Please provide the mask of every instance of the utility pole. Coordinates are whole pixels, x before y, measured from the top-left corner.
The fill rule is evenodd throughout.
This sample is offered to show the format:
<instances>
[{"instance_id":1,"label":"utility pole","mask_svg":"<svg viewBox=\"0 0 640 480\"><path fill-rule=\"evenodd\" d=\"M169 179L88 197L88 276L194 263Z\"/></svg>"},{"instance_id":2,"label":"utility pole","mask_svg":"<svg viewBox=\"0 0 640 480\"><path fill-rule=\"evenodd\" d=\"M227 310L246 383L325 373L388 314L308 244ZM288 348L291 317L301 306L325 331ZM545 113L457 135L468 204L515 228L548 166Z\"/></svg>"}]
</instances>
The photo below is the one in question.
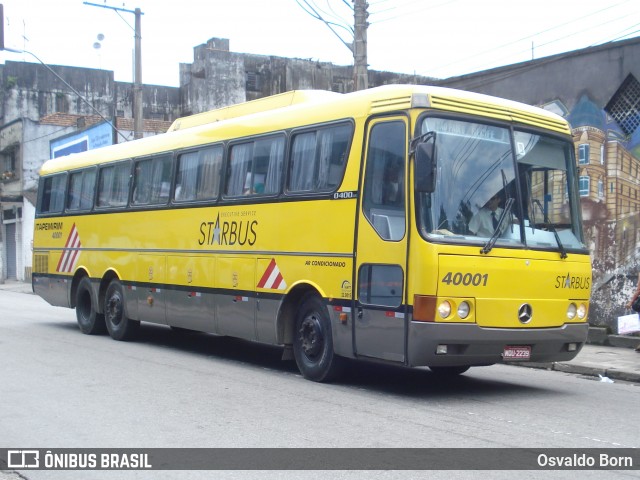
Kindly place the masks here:
<instances>
[{"instance_id":1,"label":"utility pole","mask_svg":"<svg viewBox=\"0 0 640 480\"><path fill-rule=\"evenodd\" d=\"M353 71L354 85L354 91L368 89L367 39L367 32L368 24L367 19L369 15L367 11L369 4L364 0L352 0L354 7L354 27L344 25L327 20L323 16L314 5L307 0L296 0L299 6L307 13L313 17L323 22L340 40L352 53L354 58L354 67ZM353 42L346 42L333 27L335 26L348 30L353 36ZM348 5L347 0L341 0L346 4Z\"/></svg>"},{"instance_id":2,"label":"utility pole","mask_svg":"<svg viewBox=\"0 0 640 480\"><path fill-rule=\"evenodd\" d=\"M367 9L369 4L364 0L353 0L354 4L354 28L355 26L353 50L354 60L354 90L363 90L368 88L368 75L367 52L367 30L368 24L367 20L368 14Z\"/></svg>"},{"instance_id":3,"label":"utility pole","mask_svg":"<svg viewBox=\"0 0 640 480\"><path fill-rule=\"evenodd\" d=\"M133 92L133 107L134 129L134 139L138 139L143 137L143 113L142 90L142 74L141 51L141 17L142 13L140 8L136 8L134 11L121 8L87 2L85 0L84 4L87 5L111 9L117 11L135 14L135 29L134 33L135 43L135 66Z\"/></svg>"},{"instance_id":4,"label":"utility pole","mask_svg":"<svg viewBox=\"0 0 640 480\"><path fill-rule=\"evenodd\" d=\"M134 14L135 12L135 76L133 92L134 96L134 110L133 114L134 118L134 139L138 139L143 137L143 112L142 89L142 75L141 52L141 17L142 13L140 8L136 8Z\"/></svg>"}]
</instances>

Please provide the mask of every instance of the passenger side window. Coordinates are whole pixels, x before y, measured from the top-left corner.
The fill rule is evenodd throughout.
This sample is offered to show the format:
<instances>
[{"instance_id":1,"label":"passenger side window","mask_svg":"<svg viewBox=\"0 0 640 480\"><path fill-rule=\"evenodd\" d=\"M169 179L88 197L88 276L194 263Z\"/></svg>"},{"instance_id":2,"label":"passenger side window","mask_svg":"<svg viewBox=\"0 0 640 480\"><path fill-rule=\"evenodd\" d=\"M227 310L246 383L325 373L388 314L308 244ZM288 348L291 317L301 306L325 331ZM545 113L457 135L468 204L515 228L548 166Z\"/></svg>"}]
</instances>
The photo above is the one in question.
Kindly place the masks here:
<instances>
[{"instance_id":1,"label":"passenger side window","mask_svg":"<svg viewBox=\"0 0 640 480\"><path fill-rule=\"evenodd\" d=\"M177 202L208 200L217 198L220 182L220 177L223 155L223 146L216 146L197 151L186 153L179 156L178 160L176 186L174 200Z\"/></svg>"},{"instance_id":2,"label":"passenger side window","mask_svg":"<svg viewBox=\"0 0 640 480\"><path fill-rule=\"evenodd\" d=\"M279 193L284 162L284 148L285 142L284 137L273 137L234 145L230 148L229 167L226 184L225 195L230 196L242 196Z\"/></svg>"},{"instance_id":3,"label":"passenger side window","mask_svg":"<svg viewBox=\"0 0 640 480\"><path fill-rule=\"evenodd\" d=\"M166 204L169 197L171 182L171 155L164 155L166 156L143 160L136 162L134 181L134 188L132 202L133 205L151 205Z\"/></svg>"},{"instance_id":4,"label":"passenger side window","mask_svg":"<svg viewBox=\"0 0 640 480\"><path fill-rule=\"evenodd\" d=\"M363 197L363 210L366 217L381 238L396 241L402 239L405 233L405 179L404 181L406 150L406 130L404 122L397 121L375 124L371 130L366 161L365 179Z\"/></svg>"},{"instance_id":5,"label":"passenger side window","mask_svg":"<svg viewBox=\"0 0 640 480\"><path fill-rule=\"evenodd\" d=\"M96 168L75 172L70 174L69 189L67 197L67 210L72 211L90 210L93 206L94 195L95 191Z\"/></svg>"},{"instance_id":6,"label":"passenger side window","mask_svg":"<svg viewBox=\"0 0 640 480\"><path fill-rule=\"evenodd\" d=\"M40 188L39 213L61 213L64 207L65 190L67 175L65 173L42 178L40 182Z\"/></svg>"},{"instance_id":7,"label":"passenger side window","mask_svg":"<svg viewBox=\"0 0 640 480\"><path fill-rule=\"evenodd\" d=\"M351 125L344 124L296 134L293 138L288 187L289 192L322 192L335 190L341 183L348 155L348 151L353 130Z\"/></svg>"},{"instance_id":8,"label":"passenger side window","mask_svg":"<svg viewBox=\"0 0 640 480\"><path fill-rule=\"evenodd\" d=\"M98 185L98 198L97 207L117 207L126 206L128 200L130 179L130 175L131 167L129 162L122 162L117 164L106 166L100 169Z\"/></svg>"}]
</instances>

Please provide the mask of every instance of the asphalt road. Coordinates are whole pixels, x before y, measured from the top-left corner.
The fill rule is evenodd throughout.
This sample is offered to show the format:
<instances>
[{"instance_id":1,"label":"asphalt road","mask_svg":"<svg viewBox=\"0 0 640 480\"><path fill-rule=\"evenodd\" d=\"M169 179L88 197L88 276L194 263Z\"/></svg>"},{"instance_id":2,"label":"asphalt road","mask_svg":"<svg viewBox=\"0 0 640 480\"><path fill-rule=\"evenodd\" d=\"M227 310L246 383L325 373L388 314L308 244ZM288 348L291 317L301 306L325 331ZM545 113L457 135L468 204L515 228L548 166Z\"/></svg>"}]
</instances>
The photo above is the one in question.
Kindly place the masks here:
<instances>
[{"instance_id":1,"label":"asphalt road","mask_svg":"<svg viewBox=\"0 0 640 480\"><path fill-rule=\"evenodd\" d=\"M302 379L293 362L281 362L281 349L227 338L200 334L178 334L163 326L143 325L138 342L115 342L107 336L85 336L78 331L73 310L52 307L36 296L0 290L0 448L24 448L293 447L421 447L640 448L638 386L622 382L606 383L567 373L499 365L473 369L454 381L443 382L426 370L412 370L353 362L340 383L318 384ZM102 472L22 471L23 479L138 478L472 478L471 472L367 472L274 472ZM579 472L582 478L638 478L638 471ZM575 478L575 472L544 472L544 478ZM541 472L519 471L517 478L541 478ZM488 478L515 478L507 472L494 472ZM0 478L15 478L5 472Z\"/></svg>"}]
</instances>

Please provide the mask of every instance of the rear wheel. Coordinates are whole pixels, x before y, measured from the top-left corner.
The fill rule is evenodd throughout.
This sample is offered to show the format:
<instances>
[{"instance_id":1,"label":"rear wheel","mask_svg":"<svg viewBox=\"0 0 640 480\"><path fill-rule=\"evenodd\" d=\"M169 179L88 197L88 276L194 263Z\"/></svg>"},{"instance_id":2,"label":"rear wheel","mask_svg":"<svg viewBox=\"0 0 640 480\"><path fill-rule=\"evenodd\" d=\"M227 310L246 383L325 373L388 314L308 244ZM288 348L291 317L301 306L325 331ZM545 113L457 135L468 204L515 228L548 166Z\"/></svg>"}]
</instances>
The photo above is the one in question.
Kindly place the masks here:
<instances>
[{"instance_id":1,"label":"rear wheel","mask_svg":"<svg viewBox=\"0 0 640 480\"><path fill-rule=\"evenodd\" d=\"M450 378L455 377L469 370L470 366L451 366L447 367L428 367L436 376L444 378Z\"/></svg>"},{"instance_id":2,"label":"rear wheel","mask_svg":"<svg viewBox=\"0 0 640 480\"><path fill-rule=\"evenodd\" d=\"M112 280L106 291L104 306L104 313L107 329L111 337L116 340L131 340L137 333L140 322L129 319L126 315L125 300L121 283L117 280Z\"/></svg>"},{"instance_id":3,"label":"rear wheel","mask_svg":"<svg viewBox=\"0 0 640 480\"><path fill-rule=\"evenodd\" d=\"M316 295L307 295L300 304L296 316L295 334L293 344L294 356L298 367L303 376L307 379L319 382L331 381L337 377L342 369L343 359L334 354L331 327L326 307L320 298Z\"/></svg>"},{"instance_id":4,"label":"rear wheel","mask_svg":"<svg viewBox=\"0 0 640 480\"><path fill-rule=\"evenodd\" d=\"M104 316L98 313L94 307L93 296L93 292L90 279L84 276L80 281L77 288L75 300L77 323L82 333L90 335L103 334L106 330Z\"/></svg>"}]
</instances>

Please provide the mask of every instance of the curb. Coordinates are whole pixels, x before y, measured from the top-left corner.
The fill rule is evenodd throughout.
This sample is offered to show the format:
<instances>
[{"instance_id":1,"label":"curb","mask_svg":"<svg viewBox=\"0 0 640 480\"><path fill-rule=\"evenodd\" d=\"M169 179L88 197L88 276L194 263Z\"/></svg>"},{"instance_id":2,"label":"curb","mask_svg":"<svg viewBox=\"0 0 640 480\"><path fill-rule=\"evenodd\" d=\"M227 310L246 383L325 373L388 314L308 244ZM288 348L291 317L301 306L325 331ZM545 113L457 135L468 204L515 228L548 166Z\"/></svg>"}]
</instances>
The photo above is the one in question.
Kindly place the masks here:
<instances>
[{"instance_id":1,"label":"curb","mask_svg":"<svg viewBox=\"0 0 640 480\"><path fill-rule=\"evenodd\" d=\"M601 327L589 327L587 342L587 344L608 346L626 348L636 348L640 343L640 336L609 334L607 332L607 328Z\"/></svg>"},{"instance_id":2,"label":"curb","mask_svg":"<svg viewBox=\"0 0 640 480\"><path fill-rule=\"evenodd\" d=\"M636 383L640 383L640 374L636 373L618 370L614 368L605 368L591 367L567 363L554 362L550 363L523 362L521 363L511 363L511 365L532 368L556 371L598 378L603 378L602 382L606 378Z\"/></svg>"}]
</instances>

